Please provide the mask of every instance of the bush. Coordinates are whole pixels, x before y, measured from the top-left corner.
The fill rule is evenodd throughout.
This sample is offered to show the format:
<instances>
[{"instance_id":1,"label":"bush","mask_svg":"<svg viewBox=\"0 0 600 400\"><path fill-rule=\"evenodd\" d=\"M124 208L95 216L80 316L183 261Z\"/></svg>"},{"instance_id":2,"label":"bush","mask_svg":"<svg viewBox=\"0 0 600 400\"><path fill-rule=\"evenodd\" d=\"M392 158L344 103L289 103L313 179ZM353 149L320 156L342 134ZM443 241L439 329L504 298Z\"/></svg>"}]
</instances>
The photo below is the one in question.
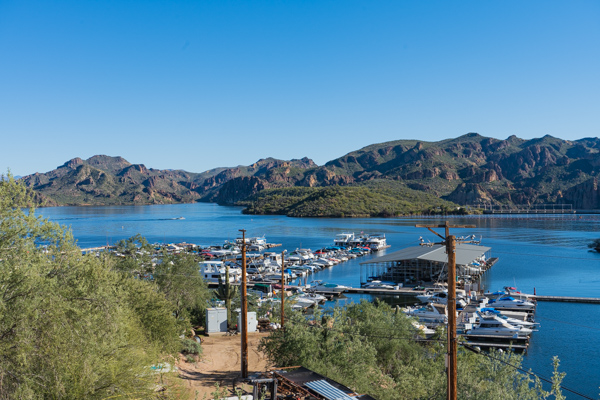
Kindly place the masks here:
<instances>
[{"instance_id":1,"label":"bush","mask_svg":"<svg viewBox=\"0 0 600 400\"><path fill-rule=\"evenodd\" d=\"M188 354L187 356L186 354L186 359L185 359L187 363L195 363L196 361L196 356Z\"/></svg>"},{"instance_id":2,"label":"bush","mask_svg":"<svg viewBox=\"0 0 600 400\"><path fill-rule=\"evenodd\" d=\"M202 353L202 349L201 344L192 339L186 338L181 340L181 353L182 353L186 355L201 355Z\"/></svg>"}]
</instances>

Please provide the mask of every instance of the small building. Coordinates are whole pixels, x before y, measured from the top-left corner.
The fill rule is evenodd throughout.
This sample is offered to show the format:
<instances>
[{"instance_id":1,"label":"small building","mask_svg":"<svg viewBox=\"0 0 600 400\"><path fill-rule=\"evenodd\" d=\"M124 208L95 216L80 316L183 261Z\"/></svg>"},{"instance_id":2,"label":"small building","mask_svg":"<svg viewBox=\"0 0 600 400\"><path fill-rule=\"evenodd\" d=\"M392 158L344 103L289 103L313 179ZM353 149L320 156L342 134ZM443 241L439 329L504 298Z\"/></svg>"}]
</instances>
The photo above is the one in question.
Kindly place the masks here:
<instances>
[{"instance_id":1,"label":"small building","mask_svg":"<svg viewBox=\"0 0 600 400\"><path fill-rule=\"evenodd\" d=\"M447 281L447 265L448 259L445 246L437 244L429 244L420 246L410 247L376 258L361 262L361 284L376 280L388 281L407 285L430 282L440 282ZM457 243L456 248L456 276L478 276L485 271L487 261L490 257L490 247L478 245Z\"/></svg>"},{"instance_id":2,"label":"small building","mask_svg":"<svg viewBox=\"0 0 600 400\"><path fill-rule=\"evenodd\" d=\"M227 308L207 308L206 315L206 333L208 334L212 333L227 332L228 328L227 321Z\"/></svg>"}]
</instances>

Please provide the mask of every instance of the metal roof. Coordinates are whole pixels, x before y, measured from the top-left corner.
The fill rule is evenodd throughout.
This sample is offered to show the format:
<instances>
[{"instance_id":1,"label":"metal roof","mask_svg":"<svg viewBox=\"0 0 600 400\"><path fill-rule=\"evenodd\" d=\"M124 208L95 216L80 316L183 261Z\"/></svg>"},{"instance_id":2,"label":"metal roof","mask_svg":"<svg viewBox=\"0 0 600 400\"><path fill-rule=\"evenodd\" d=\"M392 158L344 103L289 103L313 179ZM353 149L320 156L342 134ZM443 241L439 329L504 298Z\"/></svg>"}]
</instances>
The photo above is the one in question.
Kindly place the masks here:
<instances>
[{"instance_id":1,"label":"metal roof","mask_svg":"<svg viewBox=\"0 0 600 400\"><path fill-rule=\"evenodd\" d=\"M356 400L339 389L333 386L324 380L318 380L305 383L304 385L308 387L312 390L316 392L327 399L332 400Z\"/></svg>"},{"instance_id":2,"label":"metal roof","mask_svg":"<svg viewBox=\"0 0 600 400\"><path fill-rule=\"evenodd\" d=\"M438 262L447 262L447 255L445 251L445 246L441 245L433 245L429 246L418 246L406 248L377 258L362 262L359 264L371 264L393 262L415 259ZM478 245L464 244L460 243L456 245L456 265L467 265L474 261L492 248Z\"/></svg>"}]
</instances>

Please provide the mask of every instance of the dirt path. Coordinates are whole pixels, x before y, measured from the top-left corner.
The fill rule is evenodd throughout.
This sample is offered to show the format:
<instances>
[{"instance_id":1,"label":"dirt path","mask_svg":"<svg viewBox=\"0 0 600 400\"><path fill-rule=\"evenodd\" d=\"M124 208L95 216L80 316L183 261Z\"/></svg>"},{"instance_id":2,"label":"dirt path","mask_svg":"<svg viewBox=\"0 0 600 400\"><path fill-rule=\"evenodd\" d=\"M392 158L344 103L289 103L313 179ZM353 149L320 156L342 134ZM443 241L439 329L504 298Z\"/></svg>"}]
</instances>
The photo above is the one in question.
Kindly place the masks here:
<instances>
[{"instance_id":1,"label":"dirt path","mask_svg":"<svg viewBox=\"0 0 600 400\"><path fill-rule=\"evenodd\" d=\"M199 400L212 398L211 394L215 391L215 384L219 383L220 387L231 390L235 381L241 377L241 335L230 336L222 335L214 335L205 338L202 345L203 353L201 360L195 363L188 363L182 360L177 364L180 378L186 381L185 385L189 388L193 399L195 395ZM269 334L253 332L248 334L248 370L249 374L266 371L269 367L267 360L258 350L259 340Z\"/></svg>"}]
</instances>

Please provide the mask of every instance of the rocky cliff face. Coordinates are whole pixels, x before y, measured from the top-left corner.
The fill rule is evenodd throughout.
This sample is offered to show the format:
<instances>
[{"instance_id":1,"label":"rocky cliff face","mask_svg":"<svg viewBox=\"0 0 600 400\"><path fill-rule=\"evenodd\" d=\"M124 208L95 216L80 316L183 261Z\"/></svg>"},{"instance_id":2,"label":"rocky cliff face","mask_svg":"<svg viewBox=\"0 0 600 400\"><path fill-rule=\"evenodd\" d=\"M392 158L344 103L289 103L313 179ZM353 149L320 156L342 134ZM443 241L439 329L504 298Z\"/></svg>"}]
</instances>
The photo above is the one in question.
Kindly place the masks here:
<instances>
[{"instance_id":1,"label":"rocky cliff face","mask_svg":"<svg viewBox=\"0 0 600 400\"><path fill-rule=\"evenodd\" d=\"M251 177L243 177L235 178L226 182L219 191L215 199L216 202L223 205L232 205L269 187L268 182L253 176Z\"/></svg>"},{"instance_id":2,"label":"rocky cliff face","mask_svg":"<svg viewBox=\"0 0 600 400\"><path fill-rule=\"evenodd\" d=\"M573 205L573 208L585 210L600 209L600 187L598 183L598 178L593 178L567 189L563 195L561 192L558 197L562 194L562 202Z\"/></svg>"}]
</instances>

